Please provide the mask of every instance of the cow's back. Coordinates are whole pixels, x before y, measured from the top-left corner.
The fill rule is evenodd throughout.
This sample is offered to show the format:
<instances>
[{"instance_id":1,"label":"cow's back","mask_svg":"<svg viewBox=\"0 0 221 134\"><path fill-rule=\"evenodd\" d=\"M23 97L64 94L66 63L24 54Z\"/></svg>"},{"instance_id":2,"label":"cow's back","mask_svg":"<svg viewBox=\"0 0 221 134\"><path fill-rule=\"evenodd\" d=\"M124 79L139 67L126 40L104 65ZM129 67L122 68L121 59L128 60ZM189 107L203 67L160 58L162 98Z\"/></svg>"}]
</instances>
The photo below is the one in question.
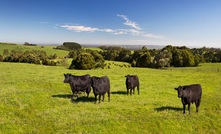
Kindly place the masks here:
<instances>
[{"instance_id":1,"label":"cow's back","mask_svg":"<svg viewBox=\"0 0 221 134\"><path fill-rule=\"evenodd\" d=\"M91 82L92 80L92 84L93 90L96 94L100 94L98 93L102 94L107 93L105 92L110 91L110 81L108 77L107 76L99 77L93 76Z\"/></svg>"},{"instance_id":2,"label":"cow's back","mask_svg":"<svg viewBox=\"0 0 221 134\"><path fill-rule=\"evenodd\" d=\"M130 85L131 83L131 88L134 88L138 86L139 88L139 79L137 75L131 75L132 79Z\"/></svg>"},{"instance_id":3,"label":"cow's back","mask_svg":"<svg viewBox=\"0 0 221 134\"><path fill-rule=\"evenodd\" d=\"M201 99L202 93L202 89L200 84L194 84L184 87L187 88L189 91L190 89L190 94L189 95L191 96L187 96L191 98L191 102L194 102L200 99Z\"/></svg>"},{"instance_id":4,"label":"cow's back","mask_svg":"<svg viewBox=\"0 0 221 134\"><path fill-rule=\"evenodd\" d=\"M76 90L84 90L89 87L91 86L91 78L89 74L85 74L87 75L78 76L72 75L72 83L71 81L72 86L76 88Z\"/></svg>"},{"instance_id":5,"label":"cow's back","mask_svg":"<svg viewBox=\"0 0 221 134\"><path fill-rule=\"evenodd\" d=\"M101 81L102 90L106 90L104 91L110 90L110 81L108 77L106 76L104 76L99 79L101 80L100 83Z\"/></svg>"}]
</instances>

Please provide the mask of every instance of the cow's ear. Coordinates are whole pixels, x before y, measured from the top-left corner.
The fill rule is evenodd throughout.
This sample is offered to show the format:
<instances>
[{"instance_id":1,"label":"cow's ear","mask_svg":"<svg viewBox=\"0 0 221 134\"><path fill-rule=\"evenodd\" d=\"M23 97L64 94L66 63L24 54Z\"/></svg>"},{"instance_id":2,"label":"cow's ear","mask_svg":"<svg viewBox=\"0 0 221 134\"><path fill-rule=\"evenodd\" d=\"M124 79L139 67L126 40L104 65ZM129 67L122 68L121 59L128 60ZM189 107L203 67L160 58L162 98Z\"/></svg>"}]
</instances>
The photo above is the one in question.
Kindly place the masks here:
<instances>
[{"instance_id":1,"label":"cow's ear","mask_svg":"<svg viewBox=\"0 0 221 134\"><path fill-rule=\"evenodd\" d=\"M178 90L178 88L173 88L176 90Z\"/></svg>"}]
</instances>

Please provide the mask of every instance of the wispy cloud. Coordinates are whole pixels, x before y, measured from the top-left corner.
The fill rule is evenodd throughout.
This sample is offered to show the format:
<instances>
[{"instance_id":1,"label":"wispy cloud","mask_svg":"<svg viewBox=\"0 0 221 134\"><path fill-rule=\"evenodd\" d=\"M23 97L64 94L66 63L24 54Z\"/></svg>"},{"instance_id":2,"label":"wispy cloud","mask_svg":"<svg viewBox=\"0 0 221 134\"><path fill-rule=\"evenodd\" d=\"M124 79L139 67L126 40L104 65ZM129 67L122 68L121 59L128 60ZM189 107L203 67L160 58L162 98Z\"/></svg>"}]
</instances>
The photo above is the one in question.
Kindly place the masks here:
<instances>
[{"instance_id":1,"label":"wispy cloud","mask_svg":"<svg viewBox=\"0 0 221 134\"><path fill-rule=\"evenodd\" d=\"M69 25L61 25L61 27L66 28L68 30L79 32L93 32L98 31L98 28L95 28L83 26Z\"/></svg>"},{"instance_id":2,"label":"wispy cloud","mask_svg":"<svg viewBox=\"0 0 221 134\"><path fill-rule=\"evenodd\" d=\"M129 29L119 29L103 28L99 28L86 26L80 25L75 25L67 24L59 26L66 29L77 32L102 32L111 33L117 35L130 35L143 37L152 38L164 38L161 36L155 35L148 33L144 32L140 26L135 22L131 21L126 15L122 15L118 14L116 15L126 21L123 24L130 27Z\"/></svg>"},{"instance_id":3,"label":"wispy cloud","mask_svg":"<svg viewBox=\"0 0 221 134\"><path fill-rule=\"evenodd\" d=\"M129 19L126 15L123 15L117 14L118 17L120 17L125 20L124 25L125 25L129 26L138 30L142 30L141 29L137 23L130 20Z\"/></svg>"}]
</instances>

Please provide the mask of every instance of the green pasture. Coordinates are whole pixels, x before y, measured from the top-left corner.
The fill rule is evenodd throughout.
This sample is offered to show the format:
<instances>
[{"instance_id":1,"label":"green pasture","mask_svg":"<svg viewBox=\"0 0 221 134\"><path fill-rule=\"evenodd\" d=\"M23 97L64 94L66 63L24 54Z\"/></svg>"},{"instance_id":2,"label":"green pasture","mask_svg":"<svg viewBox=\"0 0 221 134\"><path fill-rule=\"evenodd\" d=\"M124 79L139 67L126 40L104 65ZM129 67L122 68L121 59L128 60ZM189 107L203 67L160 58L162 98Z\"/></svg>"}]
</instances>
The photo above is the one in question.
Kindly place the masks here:
<instances>
[{"instance_id":1,"label":"green pasture","mask_svg":"<svg viewBox=\"0 0 221 134\"><path fill-rule=\"evenodd\" d=\"M68 51L53 49L53 48L57 46L27 46L16 44L18 45L9 45L4 43L0 43L0 55L2 55L4 50L4 49L8 49L9 51L14 50L30 51L33 50L42 50L46 52L49 57L49 55L53 55L55 54L59 57L63 57L67 56L69 52Z\"/></svg>"},{"instance_id":2,"label":"green pasture","mask_svg":"<svg viewBox=\"0 0 221 134\"><path fill-rule=\"evenodd\" d=\"M198 67L184 68L154 69L121 67L109 61L111 65L110 69L84 70L70 70L62 66L47 66L30 64L14 63L8 63L0 62L0 133L5 134L18 134L23 133L40 134L67 134L75 133L80 134L97 134L101 133L120 134L152 134L150 133L159 134L217 134L221 133L221 64L202 64ZM111 86L111 99L109 103L106 96L105 101L98 104L94 104L94 96L91 91L89 98L86 98L86 94L82 93L78 99L71 100L72 93L68 84L63 83L64 78L63 73L71 73L77 75L82 75L87 73L93 76L101 76L106 75L110 78ZM177 97L177 93L173 88L182 85L191 84L193 83L200 83L203 89L202 102L198 113L195 112L195 105L191 104L191 114L183 114L181 100ZM140 79L140 95L135 94L131 96L126 96L125 81L125 74L137 74Z\"/></svg>"}]
</instances>

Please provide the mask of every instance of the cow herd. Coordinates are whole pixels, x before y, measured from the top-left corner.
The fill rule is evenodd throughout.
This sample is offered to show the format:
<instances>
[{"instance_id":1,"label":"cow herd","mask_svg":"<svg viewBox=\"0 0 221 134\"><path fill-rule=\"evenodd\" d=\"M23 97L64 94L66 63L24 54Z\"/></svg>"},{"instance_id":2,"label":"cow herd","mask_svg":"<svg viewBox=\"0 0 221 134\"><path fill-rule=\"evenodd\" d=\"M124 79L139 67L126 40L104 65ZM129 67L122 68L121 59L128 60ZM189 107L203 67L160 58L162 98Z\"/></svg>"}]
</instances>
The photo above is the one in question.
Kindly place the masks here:
<instances>
[{"instance_id":1,"label":"cow herd","mask_svg":"<svg viewBox=\"0 0 221 134\"><path fill-rule=\"evenodd\" d=\"M88 97L92 87L95 98L95 104L97 101L97 95L99 98L99 104L102 96L102 101L104 101L104 97L107 92L108 96L108 101L110 101L110 81L108 77L106 76L99 77L95 76L92 76L92 77L88 74L80 76L78 76L70 74L64 74L65 80L64 78L64 83L69 83L70 86L73 94L73 98L76 96L78 99L78 93L81 92L86 92ZM132 90L134 94L135 93L135 89L137 86L138 93L139 95L139 80L137 75L127 75L126 78L126 82L127 94L129 94L129 89L130 91L130 95L132 95Z\"/></svg>"},{"instance_id":2,"label":"cow herd","mask_svg":"<svg viewBox=\"0 0 221 134\"><path fill-rule=\"evenodd\" d=\"M78 93L81 92L86 92L88 98L92 87L95 98L95 104L97 101L97 95L99 98L99 104L101 100L101 95L102 97L102 101L104 101L104 97L107 92L108 96L108 101L110 101L110 81L108 77L106 76L99 77L95 76L92 76L92 77L88 74L80 76L73 75L66 73L68 74L64 74L65 80L64 78L64 83L69 83L70 86L74 97L76 96L78 99ZM179 86L178 88L174 88L178 93L178 97L181 98L181 101L183 105L183 113L185 113L185 108L187 104L188 106L188 110L190 114L190 105L191 103L195 103L196 107L196 113L197 111L198 113L201 100L202 93L202 89L200 84L193 84L191 85ZM139 79L137 75L126 75L125 78L126 78L126 82L125 83L127 91L127 95L128 95L130 91L130 95L134 94L135 92L135 88L137 88L138 94L139 96L140 92L139 88L140 84Z\"/></svg>"}]
</instances>

